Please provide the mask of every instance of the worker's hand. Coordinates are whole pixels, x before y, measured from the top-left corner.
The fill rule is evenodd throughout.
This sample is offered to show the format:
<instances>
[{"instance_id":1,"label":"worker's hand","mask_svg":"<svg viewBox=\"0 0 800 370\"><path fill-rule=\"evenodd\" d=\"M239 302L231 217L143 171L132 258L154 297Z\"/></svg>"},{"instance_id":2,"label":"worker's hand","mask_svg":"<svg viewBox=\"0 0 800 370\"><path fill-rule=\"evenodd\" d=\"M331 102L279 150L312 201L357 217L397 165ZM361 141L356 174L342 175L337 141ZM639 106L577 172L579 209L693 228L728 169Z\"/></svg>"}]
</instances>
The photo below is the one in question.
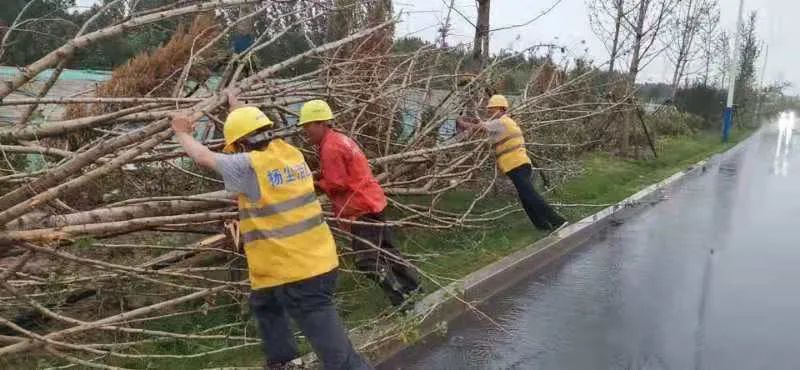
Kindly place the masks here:
<instances>
[{"instance_id":1,"label":"worker's hand","mask_svg":"<svg viewBox=\"0 0 800 370\"><path fill-rule=\"evenodd\" d=\"M228 90L225 94L226 94L229 110L233 110L240 107L244 106L245 105L241 102L233 91Z\"/></svg>"},{"instance_id":2,"label":"worker's hand","mask_svg":"<svg viewBox=\"0 0 800 370\"><path fill-rule=\"evenodd\" d=\"M481 127L480 120L474 117L462 116L456 117L456 125L459 130L473 129Z\"/></svg>"},{"instance_id":3,"label":"worker's hand","mask_svg":"<svg viewBox=\"0 0 800 370\"><path fill-rule=\"evenodd\" d=\"M456 122L460 124L473 124L478 122L478 119L474 117L464 116L459 116L456 118Z\"/></svg>"},{"instance_id":4,"label":"worker's hand","mask_svg":"<svg viewBox=\"0 0 800 370\"><path fill-rule=\"evenodd\" d=\"M173 130L176 134L181 133L192 134L194 131L195 120L188 114L184 112L178 112L170 115L171 119L171 125Z\"/></svg>"}]
</instances>

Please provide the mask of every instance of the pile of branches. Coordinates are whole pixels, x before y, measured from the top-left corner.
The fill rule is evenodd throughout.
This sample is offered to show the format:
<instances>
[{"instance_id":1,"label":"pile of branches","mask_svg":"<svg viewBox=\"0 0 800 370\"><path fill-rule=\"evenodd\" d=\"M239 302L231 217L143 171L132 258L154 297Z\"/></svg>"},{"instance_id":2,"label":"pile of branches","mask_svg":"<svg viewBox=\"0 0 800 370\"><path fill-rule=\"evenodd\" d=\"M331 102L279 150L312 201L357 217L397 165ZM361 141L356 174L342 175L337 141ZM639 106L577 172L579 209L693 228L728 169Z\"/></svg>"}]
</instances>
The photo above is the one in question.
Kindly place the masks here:
<instances>
[{"instance_id":1,"label":"pile of branches","mask_svg":"<svg viewBox=\"0 0 800 370\"><path fill-rule=\"evenodd\" d=\"M13 121L0 126L0 324L0 361L31 361L25 355L35 352L68 364L101 368L222 354L258 345L257 336L242 317L248 291L242 251L235 244L229 221L237 219L236 204L223 190L219 176L195 167L173 140L168 115L177 111L188 111L205 124L197 136L208 146L219 150L228 93L268 112L295 145L302 147L313 167L315 152L293 130L298 104L312 98L325 98L334 107L338 126L361 144L400 217L389 223L423 229L474 227L519 210L510 206L476 214L473 206L487 195L498 179L491 148L479 133L461 132L451 123L460 114L472 114L494 89L500 59L479 70L466 70L460 61L442 73L442 60L451 50L428 46L407 54L392 52L394 20L389 1L345 2L359 15L341 32L275 64L254 66L251 57L292 32L318 29L322 19L335 19L348 9L331 8L329 2L297 2L291 7L253 0L185 0L166 7L118 12L127 15L111 24L96 24L93 16L72 40L19 71L0 87L0 109L20 112ZM530 150L546 170L560 173L575 149L604 143L616 115L630 110L624 99L607 99L586 72L568 77L555 62L535 72L521 95L513 97L512 115L517 116L530 142ZM170 20L182 24L169 42L117 69L109 81L78 96L58 96L51 93L64 66L81 48L138 28ZM245 51L230 53L225 43L247 22L269 23ZM458 188L474 191L476 200L462 212L440 209L441 195ZM212 328L189 325L164 328L165 320L190 320L206 315L225 315L226 323ZM31 97L18 93L48 68L56 71ZM172 341L195 344L191 352L164 353L157 344ZM44 107L65 107L63 116L34 120L33 112ZM287 74L295 65L312 61L315 67L311 72ZM123 4L119 1L110 1L99 13ZM39 158L40 166L30 166L33 157Z\"/></svg>"}]
</instances>

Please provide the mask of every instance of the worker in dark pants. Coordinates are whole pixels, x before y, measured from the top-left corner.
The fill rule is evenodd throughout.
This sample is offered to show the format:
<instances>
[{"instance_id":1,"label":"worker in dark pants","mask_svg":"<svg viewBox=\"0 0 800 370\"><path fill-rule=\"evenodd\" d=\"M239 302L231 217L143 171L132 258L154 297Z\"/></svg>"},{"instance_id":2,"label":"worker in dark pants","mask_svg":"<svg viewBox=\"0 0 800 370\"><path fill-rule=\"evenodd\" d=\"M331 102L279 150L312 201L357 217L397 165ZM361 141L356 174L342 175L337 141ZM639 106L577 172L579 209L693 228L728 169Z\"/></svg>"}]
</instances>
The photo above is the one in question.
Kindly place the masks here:
<instances>
[{"instance_id":1,"label":"worker in dark pants","mask_svg":"<svg viewBox=\"0 0 800 370\"><path fill-rule=\"evenodd\" d=\"M381 285L386 295L394 306L401 306L411 294L418 292L420 288L418 275L415 270L401 261L397 261L397 257L403 257L394 244L390 228L385 223L383 211L376 213L366 214L356 218L357 223L351 225L350 231L353 236L353 249L355 253L355 263L358 270L370 273L370 277Z\"/></svg>"},{"instance_id":2,"label":"worker in dark pants","mask_svg":"<svg viewBox=\"0 0 800 370\"><path fill-rule=\"evenodd\" d=\"M524 164L506 173L516 188L519 198L526 213L533 224L539 229L552 231L560 227L566 223L566 220L555 211L534 189L532 175L533 173L531 164Z\"/></svg>"},{"instance_id":3,"label":"worker in dark pants","mask_svg":"<svg viewBox=\"0 0 800 370\"><path fill-rule=\"evenodd\" d=\"M346 221L339 224L345 230L349 230L353 237L353 247L355 263L358 270L365 273L380 285L393 305L402 306L408 298L420 288L417 271L405 261L400 252L393 243L389 228L386 224L383 213L388 203L383 190L373 175L366 157L355 141L343 134L332 130L331 125L334 118L331 110L327 103L321 100L313 100L304 104L300 112L299 123L312 143L318 146L320 161L320 176L315 185L327 195L333 206L335 217Z\"/></svg>"},{"instance_id":4,"label":"worker in dark pants","mask_svg":"<svg viewBox=\"0 0 800 370\"><path fill-rule=\"evenodd\" d=\"M315 194L312 174L300 150L279 138L271 139L262 134L272 126L272 122L259 108L242 106L234 96L228 96L231 111L224 124L225 153L215 153L193 138L195 116L176 114L172 119L172 127L177 141L197 164L214 170L223 176L226 190L238 194L240 237L243 241L251 287L250 305L262 339L262 348L267 358L265 369L292 369L300 355L289 320L291 316L309 342L325 370L371 370L371 366L356 352L336 311L333 298L338 267L338 258L333 236L324 219L321 206Z\"/></svg>"},{"instance_id":5,"label":"worker in dark pants","mask_svg":"<svg viewBox=\"0 0 800 370\"><path fill-rule=\"evenodd\" d=\"M488 132L496 155L498 168L510 178L516 189L523 207L531 221L540 230L553 231L565 225L567 221L552 208L534 189L532 175L533 169L525 147L525 141L523 133L519 126L507 113L509 106L507 99L501 95L495 95L490 98L487 106L488 120L482 123L477 120L464 117L458 117L457 122L460 127L482 129Z\"/></svg>"},{"instance_id":6,"label":"worker in dark pants","mask_svg":"<svg viewBox=\"0 0 800 370\"><path fill-rule=\"evenodd\" d=\"M262 338L262 350L269 359L266 369L291 369L292 360L300 355L288 318L293 318L295 322L321 360L323 369L340 369L367 370L372 368L353 349L333 304L337 275L337 270L308 279L271 288L255 290L250 295L249 302Z\"/></svg>"}]
</instances>

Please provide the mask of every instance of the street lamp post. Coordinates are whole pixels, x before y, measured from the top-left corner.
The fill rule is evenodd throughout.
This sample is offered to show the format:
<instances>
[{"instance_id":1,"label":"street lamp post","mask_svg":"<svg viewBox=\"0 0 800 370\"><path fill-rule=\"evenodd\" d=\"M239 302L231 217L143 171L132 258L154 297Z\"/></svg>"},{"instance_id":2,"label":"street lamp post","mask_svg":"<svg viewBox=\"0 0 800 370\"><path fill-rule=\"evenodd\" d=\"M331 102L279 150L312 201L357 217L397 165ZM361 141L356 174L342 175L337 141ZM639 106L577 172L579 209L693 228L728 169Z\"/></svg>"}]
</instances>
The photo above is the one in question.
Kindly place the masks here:
<instances>
[{"instance_id":1,"label":"street lamp post","mask_svg":"<svg viewBox=\"0 0 800 370\"><path fill-rule=\"evenodd\" d=\"M764 84L769 54L769 45L765 45L764 48L765 51L764 56L764 60L762 68L761 73L760 81L758 87L758 100L754 117L756 121L756 124L760 125L759 118L764 97L765 93L764 88Z\"/></svg>"},{"instance_id":2,"label":"street lamp post","mask_svg":"<svg viewBox=\"0 0 800 370\"><path fill-rule=\"evenodd\" d=\"M733 121L733 107L737 68L739 49L740 28L742 21L744 0L740 0L738 12L738 16L734 33L733 54L730 60L729 71L729 85L727 99L727 103L723 113L722 137L724 143L728 141Z\"/></svg>"}]
</instances>

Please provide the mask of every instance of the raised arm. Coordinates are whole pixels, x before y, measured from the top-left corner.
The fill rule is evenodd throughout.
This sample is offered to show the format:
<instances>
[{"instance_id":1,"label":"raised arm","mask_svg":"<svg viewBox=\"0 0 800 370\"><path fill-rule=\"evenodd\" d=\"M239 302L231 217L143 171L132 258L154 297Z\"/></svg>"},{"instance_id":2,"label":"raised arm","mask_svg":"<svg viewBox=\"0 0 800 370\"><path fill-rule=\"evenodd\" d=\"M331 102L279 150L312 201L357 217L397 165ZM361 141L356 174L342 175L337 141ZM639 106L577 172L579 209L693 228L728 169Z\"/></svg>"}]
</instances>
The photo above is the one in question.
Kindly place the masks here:
<instances>
[{"instance_id":1,"label":"raised arm","mask_svg":"<svg viewBox=\"0 0 800 370\"><path fill-rule=\"evenodd\" d=\"M246 104L240 101L236 95L233 92L230 91L226 92L226 93L229 109L229 111L233 111L235 109L245 106Z\"/></svg>"},{"instance_id":2,"label":"raised arm","mask_svg":"<svg viewBox=\"0 0 800 370\"><path fill-rule=\"evenodd\" d=\"M212 169L216 171L216 166L215 153L193 138L195 119L189 115L184 113L172 114L172 128L175 133L175 137L178 142L186 152L198 165Z\"/></svg>"},{"instance_id":3,"label":"raised arm","mask_svg":"<svg viewBox=\"0 0 800 370\"><path fill-rule=\"evenodd\" d=\"M478 118L465 116L460 116L456 118L457 130L458 128L459 132L469 130L477 130L485 128Z\"/></svg>"}]
</instances>

